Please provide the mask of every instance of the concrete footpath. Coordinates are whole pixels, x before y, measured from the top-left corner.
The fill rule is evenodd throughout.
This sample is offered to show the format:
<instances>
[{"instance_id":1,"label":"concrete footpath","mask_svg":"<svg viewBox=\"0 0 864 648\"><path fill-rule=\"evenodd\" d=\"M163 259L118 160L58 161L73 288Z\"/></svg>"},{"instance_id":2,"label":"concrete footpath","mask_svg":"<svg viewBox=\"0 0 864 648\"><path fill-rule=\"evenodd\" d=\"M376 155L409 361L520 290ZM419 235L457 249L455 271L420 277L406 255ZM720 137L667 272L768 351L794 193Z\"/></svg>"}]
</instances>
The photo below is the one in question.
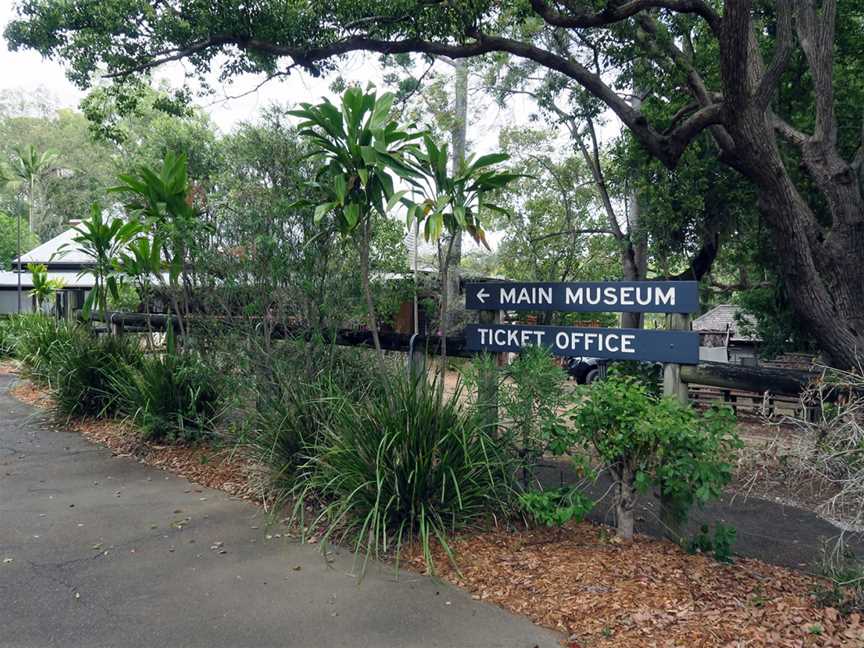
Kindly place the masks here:
<instances>
[{"instance_id":1,"label":"concrete footpath","mask_svg":"<svg viewBox=\"0 0 864 648\"><path fill-rule=\"evenodd\" d=\"M5 394L14 378L0 374L0 648L168 648L322 647L381 648L553 648L562 638L441 582L402 571L396 580L392 568L374 565L360 584L352 574L352 554L343 550L324 561L318 548L266 535L264 515L257 507L111 453L73 433L56 430L40 413Z\"/></svg>"}]
</instances>

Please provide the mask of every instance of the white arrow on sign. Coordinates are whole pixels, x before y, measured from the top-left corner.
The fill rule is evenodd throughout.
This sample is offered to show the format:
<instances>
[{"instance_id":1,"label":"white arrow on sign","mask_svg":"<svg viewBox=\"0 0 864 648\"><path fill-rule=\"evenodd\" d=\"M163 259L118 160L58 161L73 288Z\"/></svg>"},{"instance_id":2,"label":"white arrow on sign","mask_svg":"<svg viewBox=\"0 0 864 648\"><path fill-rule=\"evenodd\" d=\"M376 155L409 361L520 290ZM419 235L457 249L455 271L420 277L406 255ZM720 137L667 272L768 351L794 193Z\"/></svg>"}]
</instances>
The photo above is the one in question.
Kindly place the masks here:
<instances>
[{"instance_id":1,"label":"white arrow on sign","mask_svg":"<svg viewBox=\"0 0 864 648\"><path fill-rule=\"evenodd\" d=\"M485 303L485 299L489 297L490 293L486 292L485 289L482 288L477 292L476 296L478 300L482 303Z\"/></svg>"}]
</instances>

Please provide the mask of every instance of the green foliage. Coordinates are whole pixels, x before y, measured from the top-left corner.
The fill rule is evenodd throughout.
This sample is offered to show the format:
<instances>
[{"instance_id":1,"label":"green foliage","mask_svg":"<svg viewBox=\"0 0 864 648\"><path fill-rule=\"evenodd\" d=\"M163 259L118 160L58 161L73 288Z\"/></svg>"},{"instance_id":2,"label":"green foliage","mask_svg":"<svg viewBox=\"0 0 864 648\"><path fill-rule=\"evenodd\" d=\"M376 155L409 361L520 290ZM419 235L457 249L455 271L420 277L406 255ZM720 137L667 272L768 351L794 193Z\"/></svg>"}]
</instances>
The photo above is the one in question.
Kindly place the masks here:
<instances>
[{"instance_id":1,"label":"green foliage","mask_svg":"<svg viewBox=\"0 0 864 648\"><path fill-rule=\"evenodd\" d=\"M37 204L43 181L53 171L57 169L57 152L50 149L41 152L30 142L27 146L19 146L12 149L11 162L6 168L0 168L0 184L17 189L27 200L28 229L32 232L35 228L34 218L39 213Z\"/></svg>"},{"instance_id":2,"label":"green foliage","mask_svg":"<svg viewBox=\"0 0 864 648\"><path fill-rule=\"evenodd\" d=\"M139 366L129 366L126 371L117 375L112 385L118 395L118 408L120 413L132 419L140 429L145 440L175 443L194 443L211 435L222 412L222 397L217 374L196 353L189 351L179 353L170 348L166 354L145 357Z\"/></svg>"},{"instance_id":3,"label":"green foliage","mask_svg":"<svg viewBox=\"0 0 864 648\"><path fill-rule=\"evenodd\" d=\"M47 267L45 264L31 264L26 266L31 275L31 280L33 287L28 294L36 300L37 309L41 307L55 292L63 287L63 282L59 279L49 279Z\"/></svg>"},{"instance_id":4,"label":"green foliage","mask_svg":"<svg viewBox=\"0 0 864 648\"><path fill-rule=\"evenodd\" d=\"M90 264L80 271L79 276L90 274L94 277L94 287L88 294L84 304L84 312L87 316L96 305L104 321L107 317L108 303L109 297L119 301L119 290L122 277L117 270L117 264L123 251L130 242L142 232L142 226L136 221L125 221L118 217L106 219L98 203L91 206L91 216L75 227L76 234L73 240L77 245L77 249L88 258ZM60 248L60 258L65 253L70 245L66 244Z\"/></svg>"},{"instance_id":5,"label":"green foliage","mask_svg":"<svg viewBox=\"0 0 864 648\"><path fill-rule=\"evenodd\" d=\"M577 489L572 487L561 487L556 489L524 492L519 494L519 500L523 510L531 516L536 522L549 526L563 527L569 521L582 521L594 506L594 502Z\"/></svg>"},{"instance_id":6,"label":"green foliage","mask_svg":"<svg viewBox=\"0 0 864 648\"><path fill-rule=\"evenodd\" d=\"M176 155L169 150L159 168L152 168L146 165L139 166L132 173L119 175L120 185L109 189L113 193L121 194L126 210L135 219L129 223L141 222L136 226L138 232L149 230L152 236L149 250L145 248L138 250L150 271L156 269L154 246L158 250L167 269L171 286L176 289L189 261L189 250L194 244L195 238L206 233L194 203L188 173L188 162L185 154ZM162 279L158 273L155 278Z\"/></svg>"},{"instance_id":7,"label":"green foliage","mask_svg":"<svg viewBox=\"0 0 864 648\"><path fill-rule=\"evenodd\" d=\"M487 431L461 409L459 393L442 401L437 386L427 384L424 377L410 379L401 372L391 377L385 392L360 401L344 400L324 427L301 470L296 511L302 512L311 499L321 500L323 512L311 526L326 525L324 540L351 541L364 560L393 551L398 555L403 544L416 536L430 570L434 570L431 546L436 539L449 554L446 534L508 509L511 496L511 472L507 460Z\"/></svg>"},{"instance_id":8,"label":"green foliage","mask_svg":"<svg viewBox=\"0 0 864 648\"><path fill-rule=\"evenodd\" d=\"M12 268L13 261L18 255L17 239L18 217L14 217L6 214L0 211L0 270L7 270ZM22 254L34 248L39 244L39 240L35 233L30 232L25 222L21 222L21 250Z\"/></svg>"},{"instance_id":9,"label":"green foliage","mask_svg":"<svg viewBox=\"0 0 864 648\"><path fill-rule=\"evenodd\" d=\"M742 445L735 432L735 419L730 410L713 408L702 414L670 398L659 399L652 397L647 388L631 378L611 378L597 382L585 389L585 397L576 407L571 419L574 425L575 441L594 450L604 464L608 465L620 488L644 492L654 486L663 498L673 503L676 515L683 517L693 504L701 505L720 495L724 486L731 478L732 460L735 450Z\"/></svg>"},{"instance_id":10,"label":"green foliage","mask_svg":"<svg viewBox=\"0 0 864 648\"><path fill-rule=\"evenodd\" d=\"M89 135L87 121L80 113L67 109L56 110L52 105L47 107L11 109L4 114L0 109L0 160L14 160L16 148L23 150L32 145L38 151L54 150L57 155L52 171L39 174L33 186L33 197L29 195L30 184L20 181L0 190L0 212L6 211L12 218L23 217L23 247L26 251L35 247L32 238L45 240L65 229L69 221L86 215L92 203L101 199L112 178L116 152L104 144L92 141ZM38 92L28 96L27 101L51 101ZM1 102L14 91L0 92ZM0 263L3 262L3 246L0 242ZM33 225L32 235L28 224L30 219Z\"/></svg>"},{"instance_id":11,"label":"green foliage","mask_svg":"<svg viewBox=\"0 0 864 648\"><path fill-rule=\"evenodd\" d=\"M662 396L662 382L663 376L662 364L632 361L617 361L608 364L607 375L613 378L629 378L644 388L651 397L658 398Z\"/></svg>"},{"instance_id":12,"label":"green foliage","mask_svg":"<svg viewBox=\"0 0 864 648\"><path fill-rule=\"evenodd\" d=\"M315 206L314 220L319 223L327 214L334 214L335 225L340 232L352 233L372 215L373 210L382 215L386 214L392 206L394 191L393 173L404 179L409 179L417 174L405 163L404 154L412 148L411 142L420 135L401 128L398 123L389 118L394 98L392 94L386 93L378 97L375 91L365 93L357 87L349 87L342 96L340 108L326 100L319 105L301 104L302 108L288 113L304 120L299 126L301 136L306 137L322 158L322 167L319 176L320 187L327 195L327 200Z\"/></svg>"},{"instance_id":13,"label":"green foliage","mask_svg":"<svg viewBox=\"0 0 864 648\"><path fill-rule=\"evenodd\" d=\"M770 359L788 351L816 351L813 337L804 330L800 320L794 313L790 304L782 283L777 280L766 286L756 287L736 293L734 301L745 314L749 315L752 319L737 322L743 332L760 338L759 349L760 356Z\"/></svg>"},{"instance_id":14,"label":"green foliage","mask_svg":"<svg viewBox=\"0 0 864 648\"><path fill-rule=\"evenodd\" d=\"M49 381L54 409L57 414L64 417L79 417L83 416L110 417L118 412L118 395L115 389L117 378L138 367L142 361L142 355L136 339L108 335L96 336L78 326L70 344L57 345L52 352L53 356L51 364L53 375Z\"/></svg>"},{"instance_id":15,"label":"green foliage","mask_svg":"<svg viewBox=\"0 0 864 648\"><path fill-rule=\"evenodd\" d=\"M501 372L498 392L500 416L504 430L503 438L518 456L522 470L523 486L527 489L533 480L535 466L546 452L559 456L569 453L572 437L561 414L569 400L566 388L566 375L545 347L530 347L523 350L515 360Z\"/></svg>"},{"instance_id":16,"label":"green foliage","mask_svg":"<svg viewBox=\"0 0 864 648\"><path fill-rule=\"evenodd\" d=\"M510 127L502 130L500 137L502 147L511 157L511 164L527 175L512 184L512 190L502 194L499 200L510 214L507 218L498 218L498 224L505 232L497 250L503 273L509 278L538 281L602 280L621 277L618 245L606 231L608 227L602 215L602 208L598 203L589 168L579 156L562 152L568 149L561 146L554 131L535 127L527 128ZM568 316L576 320L595 319L594 315L575 313ZM556 315L565 324L567 315Z\"/></svg>"},{"instance_id":17,"label":"green foliage","mask_svg":"<svg viewBox=\"0 0 864 648\"><path fill-rule=\"evenodd\" d=\"M41 314L27 314L12 317L8 321L14 356L22 362L25 376L40 386L50 386L59 374L60 360L68 353L70 348L79 342L83 332L79 326Z\"/></svg>"},{"instance_id":18,"label":"green foliage","mask_svg":"<svg viewBox=\"0 0 864 648\"><path fill-rule=\"evenodd\" d=\"M702 525L699 532L687 542L686 549L691 554L699 553L706 554L713 553L715 559L719 562L732 563L732 549L737 533L735 527L724 525L718 522L714 526L713 538L709 532L709 525Z\"/></svg>"},{"instance_id":19,"label":"green foliage","mask_svg":"<svg viewBox=\"0 0 864 648\"><path fill-rule=\"evenodd\" d=\"M474 158L468 158L457 172L451 175L448 171L449 157L447 144L438 146L430 135L424 134L423 147L412 149L413 167L418 173L405 178L421 191L423 198L419 201L403 197L402 201L407 208L407 224L409 229L415 221L423 223L423 231L426 241L437 241L445 230L451 234L461 231L467 231L475 241L488 247L480 215L483 210L507 214L506 210L488 200L490 193L504 189L522 175L494 170L495 166L510 158L505 153L493 153Z\"/></svg>"},{"instance_id":20,"label":"green foliage","mask_svg":"<svg viewBox=\"0 0 864 648\"><path fill-rule=\"evenodd\" d=\"M296 471L308 449L315 447L321 431L329 427L346 402L360 402L370 398L381 398L387 380L379 373L379 365L371 360L369 351L331 346L327 347L303 340L287 342L284 348L261 358L268 371L259 375L254 391L255 409L247 418L238 440L261 464L269 468L270 484L276 502L287 501L296 485Z\"/></svg>"}]
</instances>

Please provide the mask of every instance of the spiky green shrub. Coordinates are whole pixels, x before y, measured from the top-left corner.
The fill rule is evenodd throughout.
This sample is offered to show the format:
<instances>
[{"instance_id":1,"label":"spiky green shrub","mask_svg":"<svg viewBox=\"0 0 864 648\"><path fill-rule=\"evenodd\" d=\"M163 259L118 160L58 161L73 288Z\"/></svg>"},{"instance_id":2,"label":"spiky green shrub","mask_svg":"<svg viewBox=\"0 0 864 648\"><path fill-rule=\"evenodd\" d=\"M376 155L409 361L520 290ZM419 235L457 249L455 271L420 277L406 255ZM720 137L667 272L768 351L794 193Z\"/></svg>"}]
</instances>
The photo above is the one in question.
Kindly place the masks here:
<instances>
[{"instance_id":1,"label":"spiky green shrub","mask_svg":"<svg viewBox=\"0 0 864 648\"><path fill-rule=\"evenodd\" d=\"M212 369L194 352L170 352L163 355L147 357L136 367L129 367L127 371L118 373L114 381L114 388L118 395L118 408L120 413L132 419L139 428L145 440L187 443L199 441L212 434L222 409L218 377Z\"/></svg>"},{"instance_id":2,"label":"spiky green shrub","mask_svg":"<svg viewBox=\"0 0 864 648\"><path fill-rule=\"evenodd\" d=\"M241 443L256 461L268 469L270 491L276 501L284 501L289 498L295 485L296 472L306 450L316 445L320 431L331 424L333 418L346 403L348 396L333 381L327 372L310 378L299 375L277 374L266 390L259 391L257 406L247 419L248 424L242 432Z\"/></svg>"},{"instance_id":3,"label":"spiky green shrub","mask_svg":"<svg viewBox=\"0 0 864 648\"><path fill-rule=\"evenodd\" d=\"M0 319L0 359L10 358L14 357L15 353L14 321L12 317Z\"/></svg>"},{"instance_id":4,"label":"spiky green shrub","mask_svg":"<svg viewBox=\"0 0 864 648\"><path fill-rule=\"evenodd\" d=\"M404 543L417 539L429 569L434 570L431 549L432 540L437 540L449 556L448 535L456 530L509 510L513 495L512 481L513 471L504 454L483 427L460 409L459 394L443 399L435 385L429 385L423 377L410 379L400 372L388 380L387 389L362 401L342 400L329 423L324 426L300 472L296 513L301 514L312 498L324 508L311 527L325 526L324 541L352 541L364 567L369 557L394 552L397 558Z\"/></svg>"},{"instance_id":5,"label":"spiky green shrub","mask_svg":"<svg viewBox=\"0 0 864 648\"><path fill-rule=\"evenodd\" d=\"M117 377L139 367L144 359L136 337L114 336L96 336L82 328L77 330L70 344L58 345L51 360L53 374L50 383L55 412L62 416L113 416L118 412L119 396L115 388Z\"/></svg>"},{"instance_id":6,"label":"spiky green shrub","mask_svg":"<svg viewBox=\"0 0 864 648\"><path fill-rule=\"evenodd\" d=\"M61 359L65 357L69 350L88 335L80 325L40 314L17 315L9 320L9 335L14 357L21 361L25 376L40 386L51 386L59 375Z\"/></svg>"}]
</instances>

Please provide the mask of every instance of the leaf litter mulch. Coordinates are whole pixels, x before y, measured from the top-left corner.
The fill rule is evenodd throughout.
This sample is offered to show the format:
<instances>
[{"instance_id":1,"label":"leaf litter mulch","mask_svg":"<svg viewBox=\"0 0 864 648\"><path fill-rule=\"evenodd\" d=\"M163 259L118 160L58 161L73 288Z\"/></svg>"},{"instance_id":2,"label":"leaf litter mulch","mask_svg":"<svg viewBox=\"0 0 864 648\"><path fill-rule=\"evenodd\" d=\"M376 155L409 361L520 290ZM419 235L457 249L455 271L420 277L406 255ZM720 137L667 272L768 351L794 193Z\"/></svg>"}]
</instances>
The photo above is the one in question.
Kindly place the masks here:
<instances>
[{"instance_id":1,"label":"leaf litter mulch","mask_svg":"<svg viewBox=\"0 0 864 648\"><path fill-rule=\"evenodd\" d=\"M586 522L562 529L501 530L459 537L450 542L459 570L455 570L439 547L435 555L438 576L472 593L474 598L491 602L566 634L568 648L610 646L659 647L864 646L864 626L858 614L842 617L836 609L819 607L812 593L820 583L818 579L751 559L739 559L733 564L723 564L703 555L689 555L669 541L637 536L632 543L619 543L607 527ZM423 571L423 555L409 557L410 565Z\"/></svg>"},{"instance_id":2,"label":"leaf litter mulch","mask_svg":"<svg viewBox=\"0 0 864 648\"><path fill-rule=\"evenodd\" d=\"M688 555L671 542L639 536L630 544L616 542L608 527L585 522L562 529L501 529L453 538L451 544L459 569L455 570L439 547L434 551L438 576L472 593L474 598L494 603L566 635L566 648L613 647L783 647L838 646L864 648L864 624L857 613L843 618L835 609L818 607L812 592L823 583L817 578L749 559L740 559L730 566L703 555ZM266 499L260 489L260 471L227 449L159 445L142 442L131 425L111 420L70 420L66 428L110 449L117 456L128 456L179 475L201 485L260 503ZM52 405L44 391L23 380L9 391L15 398L44 409ZM420 553L405 557L405 564L418 571L425 570Z\"/></svg>"}]
</instances>

